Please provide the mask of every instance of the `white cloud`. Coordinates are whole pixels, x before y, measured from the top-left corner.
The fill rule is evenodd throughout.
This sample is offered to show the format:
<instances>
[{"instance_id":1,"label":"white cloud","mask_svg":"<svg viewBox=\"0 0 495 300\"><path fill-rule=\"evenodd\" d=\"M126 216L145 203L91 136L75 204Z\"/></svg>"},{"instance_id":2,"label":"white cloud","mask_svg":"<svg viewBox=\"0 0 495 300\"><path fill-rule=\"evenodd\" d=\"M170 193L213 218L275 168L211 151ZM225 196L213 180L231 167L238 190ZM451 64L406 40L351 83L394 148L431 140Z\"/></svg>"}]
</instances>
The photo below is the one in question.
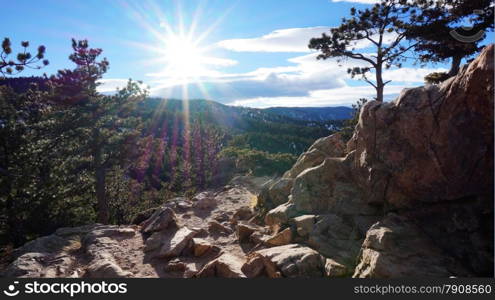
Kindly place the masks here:
<instances>
[{"instance_id":1,"label":"white cloud","mask_svg":"<svg viewBox=\"0 0 495 300\"><path fill-rule=\"evenodd\" d=\"M234 74L218 72L197 78L195 83L186 84L189 98L205 98L234 105L261 107L276 106L312 106L349 105L355 103L359 98L364 97L372 98L376 93L373 87L365 83L349 85L352 81L347 73L347 68L353 66L366 66L366 62L353 60L346 60L339 63L335 58L324 60L316 60L317 52L287 59L293 65L268 68L260 68L250 72ZM390 69L384 72L384 79L394 81L385 87L385 95L388 100L397 96L402 88L421 85L425 75L435 71L443 71L444 69L413 68ZM162 78L149 82L154 86L151 91L152 95L157 96L179 98L183 97L183 86L179 83L173 83L170 78ZM373 79L375 74L370 74L368 78Z\"/></svg>"},{"instance_id":2,"label":"white cloud","mask_svg":"<svg viewBox=\"0 0 495 300\"><path fill-rule=\"evenodd\" d=\"M217 43L219 47L238 52L315 52L307 47L311 38L320 37L324 33L329 33L330 27L320 26L316 27L298 28L292 28L276 30L268 34L256 38L236 39L224 40ZM353 43L351 47L355 49L363 49L372 46L372 42L366 39L362 39ZM393 32L384 34L384 43L388 44L395 40L398 34ZM374 34L371 38L378 41L378 36Z\"/></svg>"},{"instance_id":3,"label":"white cloud","mask_svg":"<svg viewBox=\"0 0 495 300\"><path fill-rule=\"evenodd\" d=\"M357 83L351 79L347 72L348 67L362 67L369 66L367 62L359 60L344 59L339 62L337 58L332 58L325 60L316 60L318 53L309 51L307 44L310 38L320 35L323 31L328 31L328 27L319 26L306 28L293 28L277 30L258 38L227 40L221 41L216 45L236 51L281 52L308 52L303 55L293 57L287 60L287 65L259 68L249 72L241 73L226 73L218 69L205 68L205 72L195 72L195 78L179 79L167 71L147 74L150 79L151 95L172 98L204 98L228 104L259 107L278 106L312 106L349 105L355 103L359 98L364 97L372 98L376 93L373 87L363 82ZM385 90L385 99L391 99L397 96L403 87L423 84L423 77L427 74L441 69L425 69L403 68L384 71L384 80L394 80ZM206 61L201 63L222 67L236 64L237 61L223 58ZM367 57L373 56L372 48L367 49L372 43L366 40L355 43L355 48L365 50L361 53ZM395 38L395 33L390 33L385 38L385 43ZM374 74L368 74L370 79L374 79ZM108 82L106 86L117 83Z\"/></svg>"},{"instance_id":4,"label":"white cloud","mask_svg":"<svg viewBox=\"0 0 495 300\"><path fill-rule=\"evenodd\" d=\"M308 96L300 97L259 97L247 99L236 100L226 104L237 106L246 106L262 108L277 106L291 106L295 107L308 106L316 107L331 106L338 106L340 105L349 106L356 103L359 98L366 98L371 99L377 94L373 87L367 85L365 86L347 86L330 89L311 91ZM384 92L385 101L389 101L395 99L403 88L408 87L404 85L393 85L387 87Z\"/></svg>"},{"instance_id":5,"label":"white cloud","mask_svg":"<svg viewBox=\"0 0 495 300\"><path fill-rule=\"evenodd\" d=\"M434 69L430 68L398 68L400 69L386 70L383 74L383 80L391 80L395 82L414 83L420 83L424 81L424 77L429 74L433 72L445 72L449 70L442 68L438 68Z\"/></svg>"},{"instance_id":6,"label":"white cloud","mask_svg":"<svg viewBox=\"0 0 495 300\"><path fill-rule=\"evenodd\" d=\"M202 57L201 63L207 65L222 67L226 67L233 66L238 64L238 61L231 59L222 58L214 57Z\"/></svg>"},{"instance_id":7,"label":"white cloud","mask_svg":"<svg viewBox=\"0 0 495 300\"><path fill-rule=\"evenodd\" d=\"M241 52L310 52L308 45L310 38L319 37L322 33L326 32L331 28L323 26L318 26L316 27L296 28L292 28L276 30L263 36L254 38L236 39L224 40L217 43L218 46L229 50Z\"/></svg>"},{"instance_id":8,"label":"white cloud","mask_svg":"<svg viewBox=\"0 0 495 300\"><path fill-rule=\"evenodd\" d=\"M246 73L232 74L218 73L194 79L200 84L191 83L187 85L190 98L208 98L222 102L227 102L233 99L242 99L258 97L303 96L308 96L311 91L316 90L341 87L345 85L346 68L339 68L335 60L316 61L316 52L306 55L297 57L287 60L294 65L269 68L261 68ZM152 95L174 97L181 97L183 91L181 83L171 84L171 78L162 78L149 82L155 87L151 89Z\"/></svg>"}]
</instances>

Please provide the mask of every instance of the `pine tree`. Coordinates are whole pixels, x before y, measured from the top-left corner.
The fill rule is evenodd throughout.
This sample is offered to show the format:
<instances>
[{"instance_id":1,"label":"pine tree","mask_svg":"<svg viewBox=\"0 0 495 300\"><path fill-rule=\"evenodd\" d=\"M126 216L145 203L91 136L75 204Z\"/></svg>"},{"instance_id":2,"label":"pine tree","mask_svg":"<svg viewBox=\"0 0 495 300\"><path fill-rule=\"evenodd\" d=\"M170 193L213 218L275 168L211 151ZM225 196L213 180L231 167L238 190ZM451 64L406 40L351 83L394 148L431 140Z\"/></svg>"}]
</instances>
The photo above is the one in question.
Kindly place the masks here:
<instances>
[{"instance_id":1,"label":"pine tree","mask_svg":"<svg viewBox=\"0 0 495 300\"><path fill-rule=\"evenodd\" d=\"M348 72L352 77L359 76L365 81L376 89L376 100L382 102L383 98L384 88L390 81L383 81L383 70L393 66L400 67L402 62L406 59L405 54L413 45L404 46L406 30L409 25L409 17L412 12L407 4L407 0L383 0L370 8L362 10L350 9L351 18L343 18L341 25L330 30L330 35L325 33L319 38L310 39L309 48L319 50L318 59L326 59L336 57L340 59L347 58L363 62L368 66L348 68ZM365 55L355 49L357 42L368 42L374 49L372 55ZM375 81L370 80L366 74L372 70L375 74Z\"/></svg>"},{"instance_id":2,"label":"pine tree","mask_svg":"<svg viewBox=\"0 0 495 300\"><path fill-rule=\"evenodd\" d=\"M57 105L57 109L50 116L47 123L52 125L49 131L50 141L47 146L58 152L59 157L63 157L66 161L66 166L72 174L88 174L89 179L92 183L97 202L97 220L101 223L109 223L109 208L107 196L107 172L116 166L127 167L135 155L137 140L140 135L141 121L134 110L137 104L145 99L146 92L142 90L137 83L130 80L125 88L116 91L115 95L103 95L97 92L98 81L108 69L109 64L106 58L98 62L97 57L102 53L101 49L89 48L87 40L78 41L72 40L73 54L68 58L76 64L75 70L62 70L50 79L52 86L52 101Z\"/></svg>"},{"instance_id":3,"label":"pine tree","mask_svg":"<svg viewBox=\"0 0 495 300\"><path fill-rule=\"evenodd\" d=\"M38 46L36 55L34 56L26 49L30 46L28 41L22 41L21 43L22 51L18 52L15 60L8 57L12 54L12 44L9 38L5 38L2 42L2 48L0 54L0 78L9 75L16 75L23 71L26 67L33 69L39 69L49 64L48 60L44 59L44 57L46 50L45 46L42 45Z\"/></svg>"},{"instance_id":4,"label":"pine tree","mask_svg":"<svg viewBox=\"0 0 495 300\"><path fill-rule=\"evenodd\" d=\"M482 43L486 36L487 31L493 31L494 24L493 13L493 0L445 0L441 1L423 0L414 0L409 4L419 12L412 16L413 22L408 26L406 34L408 39L415 42L414 50L418 56L418 60L422 63L441 62L450 60L451 66L447 74L447 77L455 76L458 72L462 59L470 57L479 52L483 48Z\"/></svg>"}]
</instances>

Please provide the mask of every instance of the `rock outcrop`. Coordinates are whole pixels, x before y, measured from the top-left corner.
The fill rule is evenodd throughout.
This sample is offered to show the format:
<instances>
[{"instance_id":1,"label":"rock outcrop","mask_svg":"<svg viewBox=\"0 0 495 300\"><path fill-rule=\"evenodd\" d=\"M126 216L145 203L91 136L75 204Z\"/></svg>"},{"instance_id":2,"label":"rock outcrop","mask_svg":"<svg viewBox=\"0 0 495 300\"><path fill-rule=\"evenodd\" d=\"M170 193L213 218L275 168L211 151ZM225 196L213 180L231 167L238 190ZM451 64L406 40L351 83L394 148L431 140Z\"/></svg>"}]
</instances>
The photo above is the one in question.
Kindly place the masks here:
<instances>
[{"instance_id":1,"label":"rock outcrop","mask_svg":"<svg viewBox=\"0 0 495 300\"><path fill-rule=\"evenodd\" d=\"M268 225L279 228L292 227L297 234L296 240L309 246L334 262L343 266L356 277L448 276L493 276L493 191L494 171L493 167L494 85L494 45L488 45L477 58L462 69L458 75L439 85L432 85L404 90L395 101L387 103L372 101L364 105L353 136L343 151L336 135L316 142L314 147L300 157L296 165L279 180L266 187L261 194L261 206L268 211L264 220ZM326 149L319 153L313 149ZM288 200L280 204L282 198Z\"/></svg>"}]
</instances>

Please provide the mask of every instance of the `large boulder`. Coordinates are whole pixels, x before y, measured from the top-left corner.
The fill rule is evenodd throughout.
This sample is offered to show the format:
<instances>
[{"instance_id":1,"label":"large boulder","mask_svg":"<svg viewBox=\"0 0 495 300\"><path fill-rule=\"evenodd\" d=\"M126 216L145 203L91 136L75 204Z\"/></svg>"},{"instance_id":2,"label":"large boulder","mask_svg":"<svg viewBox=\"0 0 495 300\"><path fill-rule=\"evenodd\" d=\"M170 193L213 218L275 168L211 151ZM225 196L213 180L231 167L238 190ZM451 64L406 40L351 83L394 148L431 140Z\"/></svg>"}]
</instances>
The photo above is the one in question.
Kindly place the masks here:
<instances>
[{"instance_id":1,"label":"large boulder","mask_svg":"<svg viewBox=\"0 0 495 300\"><path fill-rule=\"evenodd\" d=\"M359 258L359 263L355 270L354 277L396 278L403 277L436 277L467 276L471 274L458 263L458 262L442 250L422 232L420 228L412 223L409 219L394 214L390 214L383 220L377 223L370 228L361 249L361 254Z\"/></svg>"},{"instance_id":2,"label":"large boulder","mask_svg":"<svg viewBox=\"0 0 495 300\"><path fill-rule=\"evenodd\" d=\"M306 237L313 231L313 227L315 223L315 215L303 215L292 219L292 223L293 223L296 229L297 234L301 237Z\"/></svg>"},{"instance_id":3,"label":"large boulder","mask_svg":"<svg viewBox=\"0 0 495 300\"><path fill-rule=\"evenodd\" d=\"M266 210L269 210L277 206L286 202L292 188L293 180L292 178L278 178L280 179L268 181L262 188L257 200L257 206Z\"/></svg>"},{"instance_id":4,"label":"large boulder","mask_svg":"<svg viewBox=\"0 0 495 300\"><path fill-rule=\"evenodd\" d=\"M264 220L266 224L272 227L278 227L289 222L290 218L297 216L298 213L295 208L295 206L290 200L283 204L278 206L267 213Z\"/></svg>"},{"instance_id":5,"label":"large boulder","mask_svg":"<svg viewBox=\"0 0 495 300\"><path fill-rule=\"evenodd\" d=\"M295 180L291 195L291 200L299 214L319 214L327 212L346 214L356 214L359 210L363 209L367 206L363 199L363 195L360 188L356 185L351 175L351 170L350 163L352 162L351 158L326 158L323 163L315 167L307 169L298 176Z\"/></svg>"},{"instance_id":6,"label":"large boulder","mask_svg":"<svg viewBox=\"0 0 495 300\"><path fill-rule=\"evenodd\" d=\"M58 229L54 234L36 239L15 250L13 254L15 259L1 275L9 277L43 277L47 278L62 277L78 277L82 276L103 278L116 277L129 277L133 274L118 265L113 254L121 251L121 243L133 240L142 242L137 226L122 226L93 224L84 226ZM73 266L81 264L82 258L87 265L86 270L79 270Z\"/></svg>"},{"instance_id":7,"label":"large boulder","mask_svg":"<svg viewBox=\"0 0 495 300\"><path fill-rule=\"evenodd\" d=\"M282 276L287 277L320 277L324 276L325 260L320 254L311 248L296 244L290 244L256 251L250 254L246 263L242 268L251 275L249 277L255 277L263 274L273 278ZM263 262L263 267L260 266Z\"/></svg>"},{"instance_id":8,"label":"large boulder","mask_svg":"<svg viewBox=\"0 0 495 300\"><path fill-rule=\"evenodd\" d=\"M334 259L340 263L353 268L355 262L355 258L359 253L360 246L364 237L356 230L356 226L352 218L348 218L335 214L328 214L324 215L318 215L315 220L316 222L306 242L311 247L326 257L329 257Z\"/></svg>"},{"instance_id":9,"label":"large boulder","mask_svg":"<svg viewBox=\"0 0 495 300\"><path fill-rule=\"evenodd\" d=\"M346 146L343 141L340 133L336 133L329 136L321 138L314 142L312 146L304 153L300 156L292 168L284 174L284 178L293 178L297 177L300 173L309 168L315 167L323 162L326 158L333 157L341 157L345 156Z\"/></svg>"},{"instance_id":10,"label":"large boulder","mask_svg":"<svg viewBox=\"0 0 495 300\"><path fill-rule=\"evenodd\" d=\"M258 206L264 208L265 210L269 210L287 201L294 183L294 179L305 170L319 165L326 159L330 157L341 157L345 155L345 145L339 132L332 135L318 139L309 149L300 156L292 168L284 174L282 178L272 181L271 181L264 185L258 197Z\"/></svg>"},{"instance_id":11,"label":"large boulder","mask_svg":"<svg viewBox=\"0 0 495 300\"><path fill-rule=\"evenodd\" d=\"M244 261L237 257L229 254L222 254L221 256L205 265L196 275L198 277L211 277L234 278L246 278L246 276L241 269L244 263Z\"/></svg>"},{"instance_id":12,"label":"large boulder","mask_svg":"<svg viewBox=\"0 0 495 300\"><path fill-rule=\"evenodd\" d=\"M480 55L456 76L438 85L431 85L410 89L405 89L395 101L383 103L372 101L364 105L354 134L348 145L348 151L355 151L356 177L366 191L367 201L371 203L386 203L398 208L414 208L420 202L456 201L462 198L477 195L493 195L494 171L493 167L494 137L493 133L494 109L494 45L488 45Z\"/></svg>"}]
</instances>

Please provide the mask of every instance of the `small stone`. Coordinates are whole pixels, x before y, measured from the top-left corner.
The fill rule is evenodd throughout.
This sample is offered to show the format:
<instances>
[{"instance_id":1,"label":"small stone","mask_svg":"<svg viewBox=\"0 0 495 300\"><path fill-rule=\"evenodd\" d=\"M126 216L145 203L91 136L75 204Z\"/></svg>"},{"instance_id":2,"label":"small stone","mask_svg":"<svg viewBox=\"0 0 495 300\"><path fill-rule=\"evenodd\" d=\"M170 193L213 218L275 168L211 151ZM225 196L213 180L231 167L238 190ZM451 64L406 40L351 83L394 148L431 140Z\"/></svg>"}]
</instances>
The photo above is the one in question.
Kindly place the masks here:
<instances>
[{"instance_id":1,"label":"small stone","mask_svg":"<svg viewBox=\"0 0 495 300\"><path fill-rule=\"evenodd\" d=\"M297 234L302 237L305 237L309 235L313 229L313 227L315 223L315 216L313 215L305 215L294 218L293 221L296 227Z\"/></svg>"},{"instance_id":2,"label":"small stone","mask_svg":"<svg viewBox=\"0 0 495 300\"><path fill-rule=\"evenodd\" d=\"M191 239L195 236L196 232L191 230L187 227L183 227L176 232L169 240L163 241L163 245L158 256L161 257L170 257L179 256L184 249L188 244Z\"/></svg>"},{"instance_id":3,"label":"small stone","mask_svg":"<svg viewBox=\"0 0 495 300\"><path fill-rule=\"evenodd\" d=\"M208 229L210 233L222 233L231 234L232 232L233 231L229 228L221 224L216 221L210 221L208 224Z\"/></svg>"},{"instance_id":4,"label":"small stone","mask_svg":"<svg viewBox=\"0 0 495 300\"><path fill-rule=\"evenodd\" d=\"M160 232L155 232L147 239L146 240L143 252L149 252L157 249L160 248L163 234Z\"/></svg>"},{"instance_id":5,"label":"small stone","mask_svg":"<svg viewBox=\"0 0 495 300\"><path fill-rule=\"evenodd\" d=\"M292 240L292 232L290 228L287 228L272 237L267 240L266 240L265 244L269 246L280 246L290 244Z\"/></svg>"},{"instance_id":6,"label":"small stone","mask_svg":"<svg viewBox=\"0 0 495 300\"><path fill-rule=\"evenodd\" d=\"M348 272L347 268L343 265L339 263L332 259L327 258L326 260L325 267L325 275L328 277L341 277L345 276Z\"/></svg>"},{"instance_id":7,"label":"small stone","mask_svg":"<svg viewBox=\"0 0 495 300\"><path fill-rule=\"evenodd\" d=\"M202 270L198 272L197 277L211 277L234 278L246 278L246 275L242 271L243 262L239 258L229 254L223 254L223 255L204 266Z\"/></svg>"},{"instance_id":8,"label":"small stone","mask_svg":"<svg viewBox=\"0 0 495 300\"><path fill-rule=\"evenodd\" d=\"M259 277L263 272L265 268L264 262L262 257L257 255L252 256L254 257L248 257L248 261L241 267L242 272L249 278Z\"/></svg>"},{"instance_id":9,"label":"small stone","mask_svg":"<svg viewBox=\"0 0 495 300\"><path fill-rule=\"evenodd\" d=\"M164 266L164 270L168 272L183 272L186 270L187 266L185 263L177 259L174 259L170 261Z\"/></svg>"},{"instance_id":10,"label":"small stone","mask_svg":"<svg viewBox=\"0 0 495 300\"><path fill-rule=\"evenodd\" d=\"M256 227L247 223L239 223L236 228L237 228L237 236L239 241L242 242L248 240L249 238L257 229Z\"/></svg>"},{"instance_id":11,"label":"small stone","mask_svg":"<svg viewBox=\"0 0 495 300\"><path fill-rule=\"evenodd\" d=\"M174 211L167 207L159 210L155 211L152 216L141 224L144 233L149 233L162 230L177 224L176 223L176 217Z\"/></svg>"},{"instance_id":12,"label":"small stone","mask_svg":"<svg viewBox=\"0 0 495 300\"><path fill-rule=\"evenodd\" d=\"M216 205L216 199L215 199L213 194L209 192L204 192L197 194L193 199L193 201L195 201L193 205L194 208L205 209L210 209L215 207Z\"/></svg>"},{"instance_id":13,"label":"small stone","mask_svg":"<svg viewBox=\"0 0 495 300\"><path fill-rule=\"evenodd\" d=\"M192 241L193 246L192 247L194 256L199 257L204 255L208 252L212 250L219 250L219 248L210 244L209 242L203 239L197 238L193 238Z\"/></svg>"}]
</instances>

